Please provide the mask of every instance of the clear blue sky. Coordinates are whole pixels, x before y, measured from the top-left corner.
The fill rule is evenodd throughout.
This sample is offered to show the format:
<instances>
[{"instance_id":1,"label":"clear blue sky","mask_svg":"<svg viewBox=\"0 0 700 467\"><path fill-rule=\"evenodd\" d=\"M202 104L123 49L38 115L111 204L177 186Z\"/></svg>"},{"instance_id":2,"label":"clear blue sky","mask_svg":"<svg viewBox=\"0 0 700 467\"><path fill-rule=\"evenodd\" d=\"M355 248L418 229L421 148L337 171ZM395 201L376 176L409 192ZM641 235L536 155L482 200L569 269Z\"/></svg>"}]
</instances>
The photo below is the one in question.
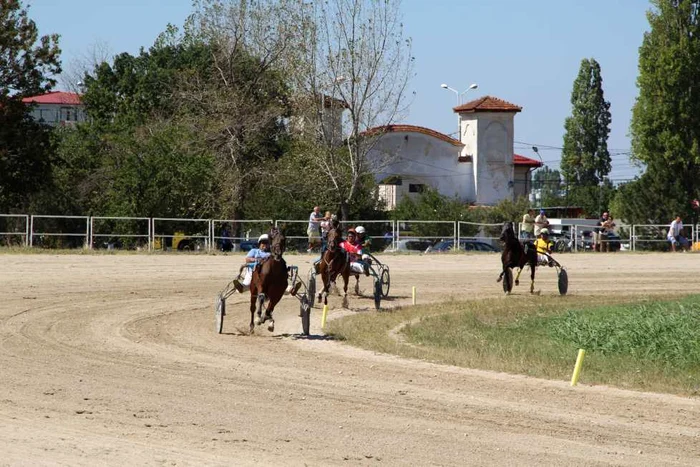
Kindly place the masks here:
<instances>
[{"instance_id":1,"label":"clear blue sky","mask_svg":"<svg viewBox=\"0 0 700 467\"><path fill-rule=\"evenodd\" d=\"M462 91L472 83L479 83L479 88L466 94L467 100L485 95L499 97L523 107L523 111L515 117L515 141L536 143L545 162L551 167L558 168L561 151L544 146L561 147L564 120L570 113L570 93L582 58L594 58L601 64L606 98L611 102L612 122L609 147L616 152L629 150L630 145L628 137L630 114L637 92L636 84L638 49L648 25L645 14L650 4L643 0L402 0L407 35L413 38L417 75L411 85L416 94L405 122L428 127L448 134L456 131L456 115L451 111L457 100L455 94L440 88L441 82ZM191 0L33 0L29 14L37 23L42 33L60 33L64 65L86 53L92 44L99 42L107 43L111 51L136 53L141 46L148 47L169 22L180 26L191 11ZM625 179L637 173L626 155L613 155L613 179ZM528 145L516 144L516 153L537 158Z\"/></svg>"}]
</instances>

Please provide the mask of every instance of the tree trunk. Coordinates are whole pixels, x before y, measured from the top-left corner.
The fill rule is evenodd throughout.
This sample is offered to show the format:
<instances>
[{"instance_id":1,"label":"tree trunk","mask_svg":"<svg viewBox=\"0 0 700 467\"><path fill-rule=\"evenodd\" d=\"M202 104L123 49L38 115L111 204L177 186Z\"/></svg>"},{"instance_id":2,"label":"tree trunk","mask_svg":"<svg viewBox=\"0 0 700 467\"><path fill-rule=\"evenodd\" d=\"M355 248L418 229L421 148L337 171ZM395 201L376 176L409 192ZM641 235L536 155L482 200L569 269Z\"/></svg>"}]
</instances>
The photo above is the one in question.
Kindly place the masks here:
<instances>
[{"instance_id":1,"label":"tree trunk","mask_svg":"<svg viewBox=\"0 0 700 467\"><path fill-rule=\"evenodd\" d=\"M349 204L346 199L340 202L341 216L341 221L348 221L349 219Z\"/></svg>"}]
</instances>

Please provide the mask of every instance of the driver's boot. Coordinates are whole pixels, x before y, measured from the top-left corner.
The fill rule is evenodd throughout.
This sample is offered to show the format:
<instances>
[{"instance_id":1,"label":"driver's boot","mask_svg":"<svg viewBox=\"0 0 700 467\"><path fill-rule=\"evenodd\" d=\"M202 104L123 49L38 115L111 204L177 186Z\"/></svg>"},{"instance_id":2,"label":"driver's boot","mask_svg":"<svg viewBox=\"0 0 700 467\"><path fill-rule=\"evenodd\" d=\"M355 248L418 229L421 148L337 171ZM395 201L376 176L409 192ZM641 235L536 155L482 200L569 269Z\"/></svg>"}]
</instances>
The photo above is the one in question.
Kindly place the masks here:
<instances>
[{"instance_id":1,"label":"driver's boot","mask_svg":"<svg viewBox=\"0 0 700 467\"><path fill-rule=\"evenodd\" d=\"M363 267L364 273L367 277L368 276L370 275L369 270L369 265L367 263L363 263Z\"/></svg>"},{"instance_id":2,"label":"driver's boot","mask_svg":"<svg viewBox=\"0 0 700 467\"><path fill-rule=\"evenodd\" d=\"M316 275L320 274L320 261L316 261L313 263L313 267Z\"/></svg>"}]
</instances>

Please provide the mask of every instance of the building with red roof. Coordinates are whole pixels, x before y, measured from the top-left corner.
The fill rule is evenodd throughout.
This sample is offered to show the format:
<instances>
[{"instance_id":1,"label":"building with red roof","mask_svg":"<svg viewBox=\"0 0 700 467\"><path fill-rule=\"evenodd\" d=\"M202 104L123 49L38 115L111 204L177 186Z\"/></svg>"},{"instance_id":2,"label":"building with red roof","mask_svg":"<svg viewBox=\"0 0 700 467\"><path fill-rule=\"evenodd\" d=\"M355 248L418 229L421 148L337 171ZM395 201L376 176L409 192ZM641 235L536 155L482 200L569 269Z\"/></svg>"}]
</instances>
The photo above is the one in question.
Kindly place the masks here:
<instances>
[{"instance_id":1,"label":"building with red roof","mask_svg":"<svg viewBox=\"0 0 700 467\"><path fill-rule=\"evenodd\" d=\"M539 161L514 153L514 118L523 108L504 100L490 96L485 96L455 107L454 112L458 114L460 134L459 140L425 127L401 124L375 128L365 132L365 136L374 136L378 138L369 154L369 160L374 164L376 179L380 185L380 195L385 202L387 209L392 209L404 196L416 196L429 186L446 196L455 197L467 203L479 205L494 205L503 200L530 195L530 172L543 164Z\"/></svg>"},{"instance_id":2,"label":"building with red roof","mask_svg":"<svg viewBox=\"0 0 700 467\"><path fill-rule=\"evenodd\" d=\"M79 94L75 93L59 91L53 91L45 94L23 98L23 103L31 106L30 113L35 120L54 126L59 125L74 124L85 120L85 111Z\"/></svg>"}]
</instances>

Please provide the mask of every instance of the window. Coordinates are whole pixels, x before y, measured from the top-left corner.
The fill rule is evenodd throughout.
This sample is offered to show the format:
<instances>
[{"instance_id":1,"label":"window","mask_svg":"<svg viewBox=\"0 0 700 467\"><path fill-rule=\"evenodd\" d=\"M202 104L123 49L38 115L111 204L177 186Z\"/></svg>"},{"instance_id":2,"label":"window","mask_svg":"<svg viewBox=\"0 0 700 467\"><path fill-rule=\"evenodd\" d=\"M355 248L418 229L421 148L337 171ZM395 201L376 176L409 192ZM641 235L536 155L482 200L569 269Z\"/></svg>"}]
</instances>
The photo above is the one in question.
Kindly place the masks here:
<instances>
[{"instance_id":1,"label":"window","mask_svg":"<svg viewBox=\"0 0 700 467\"><path fill-rule=\"evenodd\" d=\"M423 184L409 184L409 192L412 193L423 193L425 189L425 185Z\"/></svg>"}]
</instances>

